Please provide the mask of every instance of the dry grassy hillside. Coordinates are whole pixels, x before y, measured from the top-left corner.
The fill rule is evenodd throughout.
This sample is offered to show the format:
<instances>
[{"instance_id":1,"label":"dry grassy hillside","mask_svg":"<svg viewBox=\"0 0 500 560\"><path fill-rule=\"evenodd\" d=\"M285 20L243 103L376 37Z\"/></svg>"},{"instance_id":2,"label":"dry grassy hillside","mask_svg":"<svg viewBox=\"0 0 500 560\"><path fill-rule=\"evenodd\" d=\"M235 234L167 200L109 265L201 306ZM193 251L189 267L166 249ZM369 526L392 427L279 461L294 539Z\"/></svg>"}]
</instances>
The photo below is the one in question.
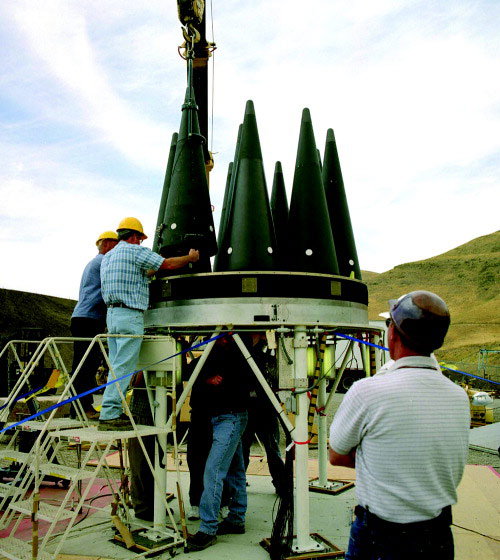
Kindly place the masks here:
<instances>
[{"instance_id":1,"label":"dry grassy hillside","mask_svg":"<svg viewBox=\"0 0 500 560\"><path fill-rule=\"evenodd\" d=\"M387 300L416 289L428 289L441 295L449 305L452 317L452 325L446 343L438 357L447 360L477 363L477 351L481 348L500 348L500 231L473 240L446 253L426 260L400 265L384 273L363 272L363 277L369 288L369 319L377 319L380 312L387 310ZM13 338L21 327L43 327L45 336L69 336L70 317L75 304L72 300L10 290L0 289L0 336ZM496 363L500 365L500 356L496 356Z\"/></svg>"},{"instance_id":2,"label":"dry grassy hillside","mask_svg":"<svg viewBox=\"0 0 500 560\"><path fill-rule=\"evenodd\" d=\"M400 265L382 274L363 272L363 278L369 289L369 319L377 319L379 313L387 309L387 300L417 289L427 289L440 295L449 304L452 322L445 346L439 351L439 357L446 360L476 363L479 348L500 349L500 231L477 238L446 253L425 260ZM490 357L490 363L500 363L500 355Z\"/></svg>"},{"instance_id":3,"label":"dry grassy hillside","mask_svg":"<svg viewBox=\"0 0 500 560\"><path fill-rule=\"evenodd\" d=\"M31 327L42 328L45 336L70 336L69 326L72 313L76 302L71 300L44 295L4 289L0 289L0 336L8 338L17 337L21 328Z\"/></svg>"}]
</instances>

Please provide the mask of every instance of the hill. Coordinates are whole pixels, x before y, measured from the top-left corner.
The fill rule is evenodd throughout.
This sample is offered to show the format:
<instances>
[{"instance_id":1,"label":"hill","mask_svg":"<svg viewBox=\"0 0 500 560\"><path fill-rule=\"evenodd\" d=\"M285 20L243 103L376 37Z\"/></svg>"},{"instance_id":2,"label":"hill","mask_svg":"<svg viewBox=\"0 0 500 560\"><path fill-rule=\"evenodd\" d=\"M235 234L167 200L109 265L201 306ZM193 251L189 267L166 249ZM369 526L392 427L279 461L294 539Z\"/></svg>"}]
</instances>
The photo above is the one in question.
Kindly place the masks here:
<instances>
[{"instance_id":1,"label":"hill","mask_svg":"<svg viewBox=\"0 0 500 560\"><path fill-rule=\"evenodd\" d=\"M10 339L19 336L20 329L29 328L41 328L44 336L71 336L69 328L71 315L76 302L72 300L38 294L5 289L0 289L0 334L2 338Z\"/></svg>"},{"instance_id":2,"label":"hill","mask_svg":"<svg viewBox=\"0 0 500 560\"><path fill-rule=\"evenodd\" d=\"M445 346L437 353L440 359L476 365L479 348L500 349L500 284L500 231L488 235L477 238L448 252L425 260L402 264L382 274L363 270L363 279L367 283L369 292L369 319L379 319L378 314L387 310L387 300L417 289L425 289L436 292L449 304L452 322ZM17 337L20 327L42 327L44 336L69 336L70 317L76 302L72 300L0 288L0 335L4 338ZM492 355L487 362L500 364L500 355Z\"/></svg>"},{"instance_id":3,"label":"hill","mask_svg":"<svg viewBox=\"0 0 500 560\"><path fill-rule=\"evenodd\" d=\"M480 237L445 253L425 260L398 265L393 269L383 273L363 272L363 279L367 283L369 292L369 319L377 319L380 312L387 310L387 300L418 289L427 289L440 295L449 305L451 317L451 326L445 344L438 354L439 359L477 364L478 349L500 349L500 231ZM500 364L500 355L490 357L489 362Z\"/></svg>"}]
</instances>

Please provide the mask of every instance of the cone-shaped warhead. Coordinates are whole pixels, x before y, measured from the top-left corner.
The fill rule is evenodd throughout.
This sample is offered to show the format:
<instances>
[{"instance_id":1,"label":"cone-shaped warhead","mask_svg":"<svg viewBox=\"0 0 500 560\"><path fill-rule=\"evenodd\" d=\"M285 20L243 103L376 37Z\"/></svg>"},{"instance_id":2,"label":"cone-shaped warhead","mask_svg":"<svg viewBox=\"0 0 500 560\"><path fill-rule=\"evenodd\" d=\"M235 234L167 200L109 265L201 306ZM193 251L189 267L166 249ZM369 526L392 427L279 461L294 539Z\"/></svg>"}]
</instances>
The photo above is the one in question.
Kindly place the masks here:
<instances>
[{"instance_id":1,"label":"cone-shaped warhead","mask_svg":"<svg viewBox=\"0 0 500 560\"><path fill-rule=\"evenodd\" d=\"M231 190L233 170L234 165L233 162L229 162L228 171L227 175L222 208L221 213L219 225L218 242L220 243L223 238L224 240L225 233L227 229L227 224L229 216L228 206L228 202L231 198ZM214 270L217 270L219 258L220 251L219 250L215 256L214 263Z\"/></svg>"},{"instance_id":2,"label":"cone-shaped warhead","mask_svg":"<svg viewBox=\"0 0 500 560\"><path fill-rule=\"evenodd\" d=\"M178 133L174 132L172 136L167 165L164 181L160 204L157 221L157 223L153 245L153 251L158 252L163 242L163 232L164 226L163 221L170 183L170 182L175 154L176 145L178 137Z\"/></svg>"},{"instance_id":3,"label":"cone-shaped warhead","mask_svg":"<svg viewBox=\"0 0 500 560\"><path fill-rule=\"evenodd\" d=\"M322 176L336 251L340 275L361 280L361 274L347 201L333 129L328 129L327 133Z\"/></svg>"},{"instance_id":4,"label":"cone-shaped warhead","mask_svg":"<svg viewBox=\"0 0 500 560\"><path fill-rule=\"evenodd\" d=\"M183 109L169 189L163 221L165 227L160 251L163 256L167 257L185 254L192 248L200 249L200 260L191 266L189 271L182 267L177 273L198 272L207 272L211 270L209 257L216 253L217 248L202 145L203 139L200 134L193 89L188 87Z\"/></svg>"},{"instance_id":5,"label":"cone-shaped warhead","mask_svg":"<svg viewBox=\"0 0 500 560\"><path fill-rule=\"evenodd\" d=\"M289 214L287 247L288 269L295 271L332 274L338 274L338 267L332 233L321 175L311 118L308 109L303 109L302 119Z\"/></svg>"},{"instance_id":6,"label":"cone-shaped warhead","mask_svg":"<svg viewBox=\"0 0 500 560\"><path fill-rule=\"evenodd\" d=\"M283 257L286 249L287 229L289 210L281 162L277 161L275 165L274 177L270 204L276 238L279 261L278 265L280 270L286 270L288 267Z\"/></svg>"},{"instance_id":7,"label":"cone-shaped warhead","mask_svg":"<svg viewBox=\"0 0 500 560\"><path fill-rule=\"evenodd\" d=\"M226 231L223 239L219 239L220 250L215 271L276 270L276 243L266 184L255 113L252 101L247 101L245 116L242 129L238 158L233 167L232 180L233 186L232 190Z\"/></svg>"}]
</instances>

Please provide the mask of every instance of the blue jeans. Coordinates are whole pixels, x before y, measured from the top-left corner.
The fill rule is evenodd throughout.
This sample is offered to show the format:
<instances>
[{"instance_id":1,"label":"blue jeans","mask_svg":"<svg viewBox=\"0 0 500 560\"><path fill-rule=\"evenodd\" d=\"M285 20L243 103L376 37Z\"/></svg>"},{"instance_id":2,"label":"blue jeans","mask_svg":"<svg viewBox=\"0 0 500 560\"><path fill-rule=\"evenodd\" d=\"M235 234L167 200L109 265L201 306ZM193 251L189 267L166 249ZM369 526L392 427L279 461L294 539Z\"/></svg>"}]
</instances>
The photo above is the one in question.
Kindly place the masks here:
<instances>
[{"instance_id":1,"label":"blue jeans","mask_svg":"<svg viewBox=\"0 0 500 560\"><path fill-rule=\"evenodd\" d=\"M142 342L142 338L108 338L109 358L114 374L118 378L135 371ZM109 334L121 334L144 335L144 317L142 312L126 308L108 308L107 315L107 326ZM100 415L100 420L111 420L119 417L123 411L121 397L117 387L118 384L124 396L131 380L131 376L105 387ZM108 377L108 382L116 378L109 372Z\"/></svg>"},{"instance_id":2,"label":"blue jeans","mask_svg":"<svg viewBox=\"0 0 500 560\"><path fill-rule=\"evenodd\" d=\"M247 424L247 412L223 414L212 418L213 434L213 443L206 463L203 483L204 488L200 503L200 514L201 522L199 530L210 535L216 534L224 480L225 480L228 488L230 501L227 521L237 525L243 525L245 521L245 515L247 507L246 477L242 451L241 437Z\"/></svg>"},{"instance_id":3,"label":"blue jeans","mask_svg":"<svg viewBox=\"0 0 500 560\"><path fill-rule=\"evenodd\" d=\"M356 507L356 516L351 528L348 550L345 557L346 560L454 560L454 548L453 537L450 526L451 520L451 515L448 523L446 519L441 522L437 519L430 522L400 524L374 520L366 511L358 512Z\"/></svg>"},{"instance_id":4,"label":"blue jeans","mask_svg":"<svg viewBox=\"0 0 500 560\"><path fill-rule=\"evenodd\" d=\"M253 402L250 406L248 412L248 422L247 427L242 437L243 455L246 470L249 464L251 447L256 434L264 447L266 453L267 461L273 484L278 494L284 493L284 487L286 476L284 463L282 459L279 445L280 439L280 434L278 420L275 412L269 406L267 402L263 407ZM250 399L252 402L256 399Z\"/></svg>"}]
</instances>

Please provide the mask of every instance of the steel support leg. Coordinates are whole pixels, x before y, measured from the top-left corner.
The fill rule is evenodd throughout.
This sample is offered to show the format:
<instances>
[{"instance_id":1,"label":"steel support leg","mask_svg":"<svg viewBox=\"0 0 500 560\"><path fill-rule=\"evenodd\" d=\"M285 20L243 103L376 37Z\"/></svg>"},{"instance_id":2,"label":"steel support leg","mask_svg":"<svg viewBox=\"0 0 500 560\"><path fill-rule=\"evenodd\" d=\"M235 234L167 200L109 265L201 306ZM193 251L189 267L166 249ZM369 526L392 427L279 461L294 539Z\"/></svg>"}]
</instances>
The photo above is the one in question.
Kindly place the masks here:
<instances>
[{"instance_id":1,"label":"steel support leg","mask_svg":"<svg viewBox=\"0 0 500 560\"><path fill-rule=\"evenodd\" d=\"M298 553L321 550L322 546L310 538L309 495L308 450L308 397L306 389L308 385L307 372L307 348L308 342L305 326L296 326L294 338L294 372L297 404L296 427L294 434L296 469L295 492L295 505L296 537L292 546L293 553Z\"/></svg>"},{"instance_id":2,"label":"steel support leg","mask_svg":"<svg viewBox=\"0 0 500 560\"><path fill-rule=\"evenodd\" d=\"M154 499L154 528L158 530L164 529L166 522L166 510L164 504L164 497L166 496L167 484L167 472L166 465L162 466L162 461L166 461L167 437L166 432L158 435L155 444L155 471L159 484L155 484ZM167 423L167 390L165 386L157 386L155 389L155 397L157 405L155 409L155 426L162 427Z\"/></svg>"},{"instance_id":3,"label":"steel support leg","mask_svg":"<svg viewBox=\"0 0 500 560\"><path fill-rule=\"evenodd\" d=\"M326 413L325 406L326 408L327 393L326 389L327 381L322 371L322 378L319 383L318 400L318 452L318 461L319 477L318 482L320 487L326 487L328 483L328 467L327 448L328 430Z\"/></svg>"}]
</instances>

